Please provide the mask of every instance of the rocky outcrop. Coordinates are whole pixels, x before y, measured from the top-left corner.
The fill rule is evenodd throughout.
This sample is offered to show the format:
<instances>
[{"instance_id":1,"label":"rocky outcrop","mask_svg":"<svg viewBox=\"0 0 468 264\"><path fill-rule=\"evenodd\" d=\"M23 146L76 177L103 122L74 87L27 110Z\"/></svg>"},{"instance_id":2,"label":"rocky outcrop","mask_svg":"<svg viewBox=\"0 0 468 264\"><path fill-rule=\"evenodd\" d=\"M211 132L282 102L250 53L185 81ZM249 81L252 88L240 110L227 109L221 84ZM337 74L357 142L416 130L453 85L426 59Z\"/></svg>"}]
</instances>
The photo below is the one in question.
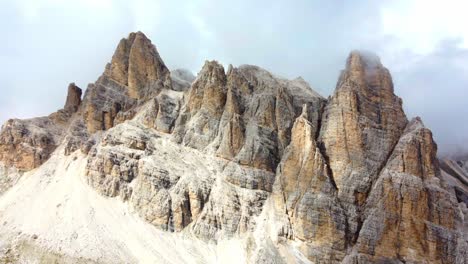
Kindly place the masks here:
<instances>
[{"instance_id":1,"label":"rocky outcrop","mask_svg":"<svg viewBox=\"0 0 468 264\"><path fill-rule=\"evenodd\" d=\"M137 32L129 34L128 38L121 40L112 58L112 61L106 67L104 75L122 85L126 86L128 94L132 99L142 99L149 98L154 95L163 88L171 89L171 80L169 71L160 57L155 47L147 37L141 32Z\"/></svg>"},{"instance_id":2,"label":"rocky outcrop","mask_svg":"<svg viewBox=\"0 0 468 264\"><path fill-rule=\"evenodd\" d=\"M81 103L81 99L82 91L79 87L74 84L76 83L71 83L68 88L68 92L64 109L65 110L70 112L73 113L77 112L79 107Z\"/></svg>"},{"instance_id":3,"label":"rocky outcrop","mask_svg":"<svg viewBox=\"0 0 468 264\"><path fill-rule=\"evenodd\" d=\"M323 122L320 132L319 144L323 149L338 190L339 199L347 211L349 226L349 241L356 239L362 220L360 214L365 203L370 189L385 164L407 123L406 117L403 111L401 99L394 94L392 81L389 71L383 67L378 58L374 55L355 51L350 54L347 61L346 68L341 74L334 94L327 105L322 118Z\"/></svg>"},{"instance_id":4,"label":"rocky outcrop","mask_svg":"<svg viewBox=\"0 0 468 264\"><path fill-rule=\"evenodd\" d=\"M291 231L280 234L303 242L302 250L307 258L317 263L331 263L341 261L345 255L347 230L346 215L337 198L337 190L326 161L317 145L312 124L308 119L307 108L305 105L302 116L297 118L292 129L291 143L286 150L277 172L276 191L273 195L278 211L282 211L289 217L284 229Z\"/></svg>"},{"instance_id":5,"label":"rocky outcrop","mask_svg":"<svg viewBox=\"0 0 468 264\"><path fill-rule=\"evenodd\" d=\"M38 167L48 160L52 153L62 141L65 136L73 114L78 111L81 101L81 90L73 83L68 86L68 93L64 108L45 117L41 117L21 120L19 119L10 119L3 125L0 134L0 162L7 167L13 167L18 170L23 171L28 171Z\"/></svg>"},{"instance_id":6,"label":"rocky outcrop","mask_svg":"<svg viewBox=\"0 0 468 264\"><path fill-rule=\"evenodd\" d=\"M175 135L176 141L188 146L211 152L215 152L217 156L234 161L242 165L274 172L284 149L289 143L292 120L300 114L302 105L306 103L313 106L311 115L314 128L317 132L321 109L325 101L319 96L308 92L309 87L300 86L275 77L268 72L258 67L246 65L238 68L230 67L225 75L223 67L216 62L207 62L189 92L189 96L181 114L176 122Z\"/></svg>"},{"instance_id":7,"label":"rocky outcrop","mask_svg":"<svg viewBox=\"0 0 468 264\"><path fill-rule=\"evenodd\" d=\"M181 142L185 145L198 149L202 149L212 142L216 135L226 98L226 77L224 73L224 69L217 61L206 61L199 75L188 92L188 97L181 114L178 119L176 124L175 133L176 141Z\"/></svg>"},{"instance_id":8,"label":"rocky outcrop","mask_svg":"<svg viewBox=\"0 0 468 264\"><path fill-rule=\"evenodd\" d=\"M89 85L83 100L83 116L89 133L94 133L103 130L107 130L117 124L134 117L136 107L158 95L161 91L173 89L169 71L160 57L155 47L147 37L142 32L132 33L125 39L121 40L112 58L112 61L106 67L104 74L93 84Z\"/></svg>"},{"instance_id":9,"label":"rocky outcrop","mask_svg":"<svg viewBox=\"0 0 468 264\"><path fill-rule=\"evenodd\" d=\"M0 159L5 165L9 167L13 166L20 170L30 170L36 168L46 161L57 146L62 132L60 127L59 127L47 117L31 119L26 120L12 119L8 120L2 128L0 135Z\"/></svg>"},{"instance_id":10,"label":"rocky outcrop","mask_svg":"<svg viewBox=\"0 0 468 264\"><path fill-rule=\"evenodd\" d=\"M367 201L365 213L366 219L363 224L356 246L359 254L366 254L357 257L362 262L372 262L397 259L403 262L416 263L428 262L433 263L458 263L456 255L460 255L458 241L463 235L457 232L457 225L461 221L456 200L447 190L445 184L441 177L436 156L437 147L433 141L431 132L424 127L420 119L416 118L409 123L405 131L387 162L372 190Z\"/></svg>"},{"instance_id":11,"label":"rocky outcrop","mask_svg":"<svg viewBox=\"0 0 468 264\"><path fill-rule=\"evenodd\" d=\"M200 164L210 164L206 158L192 151L188 151L173 143L168 142L158 134L138 123L131 122L110 129L101 142L90 151L87 167L87 177L89 184L104 195L112 197L119 196L124 200L128 200L143 218L154 225L165 230L174 231L180 231L198 217L204 207L210 193L214 178L212 168L200 167ZM182 153L185 159L179 159Z\"/></svg>"}]
</instances>

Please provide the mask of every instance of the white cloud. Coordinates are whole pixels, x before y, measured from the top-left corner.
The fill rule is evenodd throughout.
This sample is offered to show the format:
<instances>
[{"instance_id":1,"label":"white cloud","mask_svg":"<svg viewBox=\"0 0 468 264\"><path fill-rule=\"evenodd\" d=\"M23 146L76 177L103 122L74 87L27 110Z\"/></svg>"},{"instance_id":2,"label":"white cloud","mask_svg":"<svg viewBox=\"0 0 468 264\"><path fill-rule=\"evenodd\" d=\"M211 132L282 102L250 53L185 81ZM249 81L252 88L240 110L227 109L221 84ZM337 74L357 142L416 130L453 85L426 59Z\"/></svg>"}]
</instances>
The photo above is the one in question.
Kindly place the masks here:
<instances>
[{"instance_id":1,"label":"white cloud","mask_svg":"<svg viewBox=\"0 0 468 264\"><path fill-rule=\"evenodd\" d=\"M417 54L428 54L435 50L440 43L446 39L461 38L461 47L468 48L468 17L466 13L468 9L468 1L464 0L447 0L443 1L435 0L415 0L411 1L401 0L383 6L381 10L382 16L382 28L383 32L397 39L399 48L404 49L408 49Z\"/></svg>"}]
</instances>

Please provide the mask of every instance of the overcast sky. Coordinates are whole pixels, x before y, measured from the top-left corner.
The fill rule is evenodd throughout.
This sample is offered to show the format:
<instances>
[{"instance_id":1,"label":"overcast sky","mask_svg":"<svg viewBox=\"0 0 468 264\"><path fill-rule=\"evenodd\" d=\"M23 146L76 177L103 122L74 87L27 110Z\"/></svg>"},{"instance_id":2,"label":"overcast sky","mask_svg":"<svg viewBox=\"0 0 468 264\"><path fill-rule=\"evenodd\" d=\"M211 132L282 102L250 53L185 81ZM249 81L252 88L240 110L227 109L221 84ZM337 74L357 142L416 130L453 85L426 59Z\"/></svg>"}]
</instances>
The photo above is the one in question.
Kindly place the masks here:
<instances>
[{"instance_id":1,"label":"overcast sky","mask_svg":"<svg viewBox=\"0 0 468 264\"><path fill-rule=\"evenodd\" d=\"M405 109L409 117L419 115L433 131L442 152L468 149L468 15L468 1L462 0L338 1L312 1L240 0L236 1L202 0L183 1L117 0L0 0L0 123L12 117L22 118L48 114L63 106L68 83L73 82L83 88L97 79L110 59L119 40L130 32L141 30L153 41L169 69L187 68L196 74L206 59L215 59L226 65L255 64L287 78L304 77L321 95L328 96L334 90L339 71L344 67L346 57L352 49L374 50L393 74L396 94L403 98Z\"/></svg>"}]
</instances>

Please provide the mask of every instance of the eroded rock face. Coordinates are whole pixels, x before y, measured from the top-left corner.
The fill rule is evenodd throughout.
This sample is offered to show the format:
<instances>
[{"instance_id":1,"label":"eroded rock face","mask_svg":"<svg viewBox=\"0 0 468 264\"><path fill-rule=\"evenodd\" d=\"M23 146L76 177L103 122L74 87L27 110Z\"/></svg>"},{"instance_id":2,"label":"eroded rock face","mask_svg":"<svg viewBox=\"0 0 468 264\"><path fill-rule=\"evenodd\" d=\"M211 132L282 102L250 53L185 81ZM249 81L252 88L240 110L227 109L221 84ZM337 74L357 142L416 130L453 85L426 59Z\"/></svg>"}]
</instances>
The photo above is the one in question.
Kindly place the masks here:
<instances>
[{"instance_id":1,"label":"eroded rock face","mask_svg":"<svg viewBox=\"0 0 468 264\"><path fill-rule=\"evenodd\" d=\"M185 145L198 149L202 149L212 142L216 135L226 98L226 77L224 73L224 68L217 61L207 61L189 91L188 99L176 124L175 132L177 141L181 142Z\"/></svg>"},{"instance_id":2,"label":"eroded rock face","mask_svg":"<svg viewBox=\"0 0 468 264\"><path fill-rule=\"evenodd\" d=\"M129 97L128 94L127 87L120 84L105 76L101 76L95 84L90 84L87 89L83 100L82 114L88 131L90 134L100 131L107 130L114 126L115 120L119 113L124 113L131 110L136 104L138 102L134 99Z\"/></svg>"},{"instance_id":3,"label":"eroded rock face","mask_svg":"<svg viewBox=\"0 0 468 264\"><path fill-rule=\"evenodd\" d=\"M319 141L326 157L338 190L338 195L341 202L347 211L349 226L349 239L351 243L356 237L362 220L360 214L365 203L370 189L384 165L407 124L407 120L402 108L402 100L394 94L392 79L387 69L383 67L378 58L374 55L357 52L352 52L348 58L346 68L341 74L334 94L325 108Z\"/></svg>"},{"instance_id":4,"label":"eroded rock face","mask_svg":"<svg viewBox=\"0 0 468 264\"><path fill-rule=\"evenodd\" d=\"M2 128L0 135L0 160L9 167L13 166L21 170L30 170L36 168L47 160L60 142L59 141L62 131L58 126L47 117L39 118L26 120L12 119L8 120Z\"/></svg>"},{"instance_id":5,"label":"eroded rock face","mask_svg":"<svg viewBox=\"0 0 468 264\"><path fill-rule=\"evenodd\" d=\"M401 99L394 95L392 79L387 69L383 67L378 59L372 55L364 55L358 52L354 52L349 55L346 68L342 73L338 82L336 90L325 110L320 135L320 140L323 144L327 154L336 184L340 192L353 194L355 190L359 196L367 191L369 183L373 180L397 142L406 125L407 120L403 111ZM350 182L360 184L348 187Z\"/></svg>"},{"instance_id":6,"label":"eroded rock face","mask_svg":"<svg viewBox=\"0 0 468 264\"><path fill-rule=\"evenodd\" d=\"M321 97L307 91L311 88L277 78L259 67L246 65L238 68L230 67L225 75L223 67L216 62L207 62L189 91L189 95L183 110L176 123L175 134L176 141L188 146L211 152L215 152L218 157L234 161L242 165L263 170L274 171L285 147L289 144L290 132L294 118L300 114L303 104L311 104L314 134L317 130L321 111L324 101Z\"/></svg>"},{"instance_id":7,"label":"eroded rock face","mask_svg":"<svg viewBox=\"0 0 468 264\"><path fill-rule=\"evenodd\" d=\"M186 150L155 133L155 131L135 122L127 122L126 124L117 126L108 131L101 142L91 149L87 170L88 183L104 195L112 197L119 196L130 203L145 220L162 229L170 231L181 231L199 216L207 201L214 181L214 174L219 168L215 162L212 167L200 167L200 164L209 164L205 157L194 151ZM183 160L179 157L183 155Z\"/></svg>"},{"instance_id":8,"label":"eroded rock face","mask_svg":"<svg viewBox=\"0 0 468 264\"><path fill-rule=\"evenodd\" d=\"M128 95L134 99L141 99L148 98L156 94L160 90L164 88L171 88L171 80L169 71L160 57L155 47L147 37L141 32L132 33L125 39L121 40L113 56L110 64L106 68L104 75L124 86L128 86Z\"/></svg>"},{"instance_id":9,"label":"eroded rock face","mask_svg":"<svg viewBox=\"0 0 468 264\"><path fill-rule=\"evenodd\" d=\"M346 215L337 198L337 189L330 174L326 161L317 145L312 124L308 119L307 107L304 107L303 114L297 118L292 129L291 144L287 147L277 171L276 190L274 195L278 211L284 211L288 216L288 221L285 225L290 225L290 233L281 234L305 242L301 249L309 259L319 263L339 262L345 255L347 228Z\"/></svg>"},{"instance_id":10,"label":"eroded rock face","mask_svg":"<svg viewBox=\"0 0 468 264\"><path fill-rule=\"evenodd\" d=\"M130 206L142 219L163 230L193 235L203 240L215 241L235 237L247 240L245 250L254 263L269 263L272 257L280 263L294 263L307 259L315 263L466 263L468 256L468 212L464 186L466 162L442 162L442 173L435 155L437 149L430 132L418 118L409 123L402 109L402 102L394 93L390 74L375 56L360 52L351 53L332 97L327 101L313 91L301 77L291 80L282 79L256 66L246 65L225 69L217 61L207 61L196 78L183 69L169 72L152 43L139 31L122 40L104 74L94 83L89 85L81 101L81 89L71 83L64 109L43 118L7 121L0 134L0 175L20 176L17 170L30 170L39 166L60 146L66 156L80 150L87 158L85 181L101 195L119 198ZM0 193L14 181L0 179Z\"/></svg>"},{"instance_id":11,"label":"eroded rock face","mask_svg":"<svg viewBox=\"0 0 468 264\"><path fill-rule=\"evenodd\" d=\"M79 107L81 103L81 99L82 91L79 87L74 84L76 83L71 83L68 88L68 92L64 109L65 110L70 112L73 113L77 112Z\"/></svg>"},{"instance_id":12,"label":"eroded rock face","mask_svg":"<svg viewBox=\"0 0 468 264\"><path fill-rule=\"evenodd\" d=\"M173 89L169 71L160 57L155 47L147 37L141 32L136 33L132 33L125 39L121 40L112 58L112 61L106 67L104 74L93 84L89 85L83 100L83 116L89 133L94 133L103 130L107 130L117 124L129 119L133 118L136 112L135 107L142 104L158 95L161 91Z\"/></svg>"},{"instance_id":13,"label":"eroded rock face","mask_svg":"<svg viewBox=\"0 0 468 264\"><path fill-rule=\"evenodd\" d=\"M372 190L368 199L365 213L366 217L357 242L358 253L369 255L364 257L370 262L398 259L404 262L415 263L427 262L432 263L457 263L458 247L458 239L463 236L456 231L457 222L460 222L460 216L457 209L457 202L454 196L447 191L445 184L441 177L436 156L436 146L433 141L431 132L424 127L420 119L414 119L409 123Z\"/></svg>"},{"instance_id":14,"label":"eroded rock face","mask_svg":"<svg viewBox=\"0 0 468 264\"><path fill-rule=\"evenodd\" d=\"M3 125L0 134L0 162L8 168L12 167L17 170L22 171L28 171L38 167L48 160L53 151L61 144L69 125L73 114L77 111L81 101L81 89L70 83L66 104L64 108L45 117L40 117L22 120L18 119L10 119Z\"/></svg>"}]
</instances>

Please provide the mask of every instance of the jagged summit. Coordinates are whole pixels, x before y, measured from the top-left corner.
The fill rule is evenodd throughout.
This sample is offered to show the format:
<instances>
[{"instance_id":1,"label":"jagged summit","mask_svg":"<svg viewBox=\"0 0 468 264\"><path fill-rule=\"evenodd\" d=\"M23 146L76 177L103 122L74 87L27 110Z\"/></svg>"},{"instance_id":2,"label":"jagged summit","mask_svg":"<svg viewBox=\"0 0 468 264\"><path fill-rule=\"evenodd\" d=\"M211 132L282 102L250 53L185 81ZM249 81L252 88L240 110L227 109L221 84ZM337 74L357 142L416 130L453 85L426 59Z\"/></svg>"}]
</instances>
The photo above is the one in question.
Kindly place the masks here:
<instances>
[{"instance_id":1,"label":"jagged summit","mask_svg":"<svg viewBox=\"0 0 468 264\"><path fill-rule=\"evenodd\" d=\"M64 109L69 111L73 113L77 111L81 103L81 101L82 89L75 85L75 83L71 83L68 87L68 91L66 101L64 108Z\"/></svg>"},{"instance_id":2,"label":"jagged summit","mask_svg":"<svg viewBox=\"0 0 468 264\"><path fill-rule=\"evenodd\" d=\"M370 69L372 68L376 68L383 67L379 58L378 55L370 51L358 50L354 50L352 51L351 51L347 59L346 66L348 68L357 68L362 67Z\"/></svg>"},{"instance_id":3,"label":"jagged summit","mask_svg":"<svg viewBox=\"0 0 468 264\"><path fill-rule=\"evenodd\" d=\"M229 66L227 72L218 61L207 61L196 77L183 70L169 71L151 41L140 31L120 41L112 60L95 83L90 84L82 98L80 88L70 83L64 108L46 117L7 121L0 134L0 262L19 263L46 260L75 263L186 262L209 263L342 263L349 264L386 263L466 263L468 249L466 195L461 171L467 168L466 163L446 163L444 169L457 174L450 178L440 170L436 155L437 147L430 132L418 117L409 122L402 108L402 100L394 94L390 72L375 57L361 52L351 52L332 96L327 100L318 94L301 78L286 80L254 65Z\"/></svg>"},{"instance_id":4,"label":"jagged summit","mask_svg":"<svg viewBox=\"0 0 468 264\"><path fill-rule=\"evenodd\" d=\"M129 34L128 38L121 40L118 45L110 63L106 66L105 75L123 85L128 86L128 95L132 98L137 99L141 99L152 95L164 87L169 89L171 85L170 73L160 56L155 47L151 42L142 32L138 32Z\"/></svg>"}]
</instances>

